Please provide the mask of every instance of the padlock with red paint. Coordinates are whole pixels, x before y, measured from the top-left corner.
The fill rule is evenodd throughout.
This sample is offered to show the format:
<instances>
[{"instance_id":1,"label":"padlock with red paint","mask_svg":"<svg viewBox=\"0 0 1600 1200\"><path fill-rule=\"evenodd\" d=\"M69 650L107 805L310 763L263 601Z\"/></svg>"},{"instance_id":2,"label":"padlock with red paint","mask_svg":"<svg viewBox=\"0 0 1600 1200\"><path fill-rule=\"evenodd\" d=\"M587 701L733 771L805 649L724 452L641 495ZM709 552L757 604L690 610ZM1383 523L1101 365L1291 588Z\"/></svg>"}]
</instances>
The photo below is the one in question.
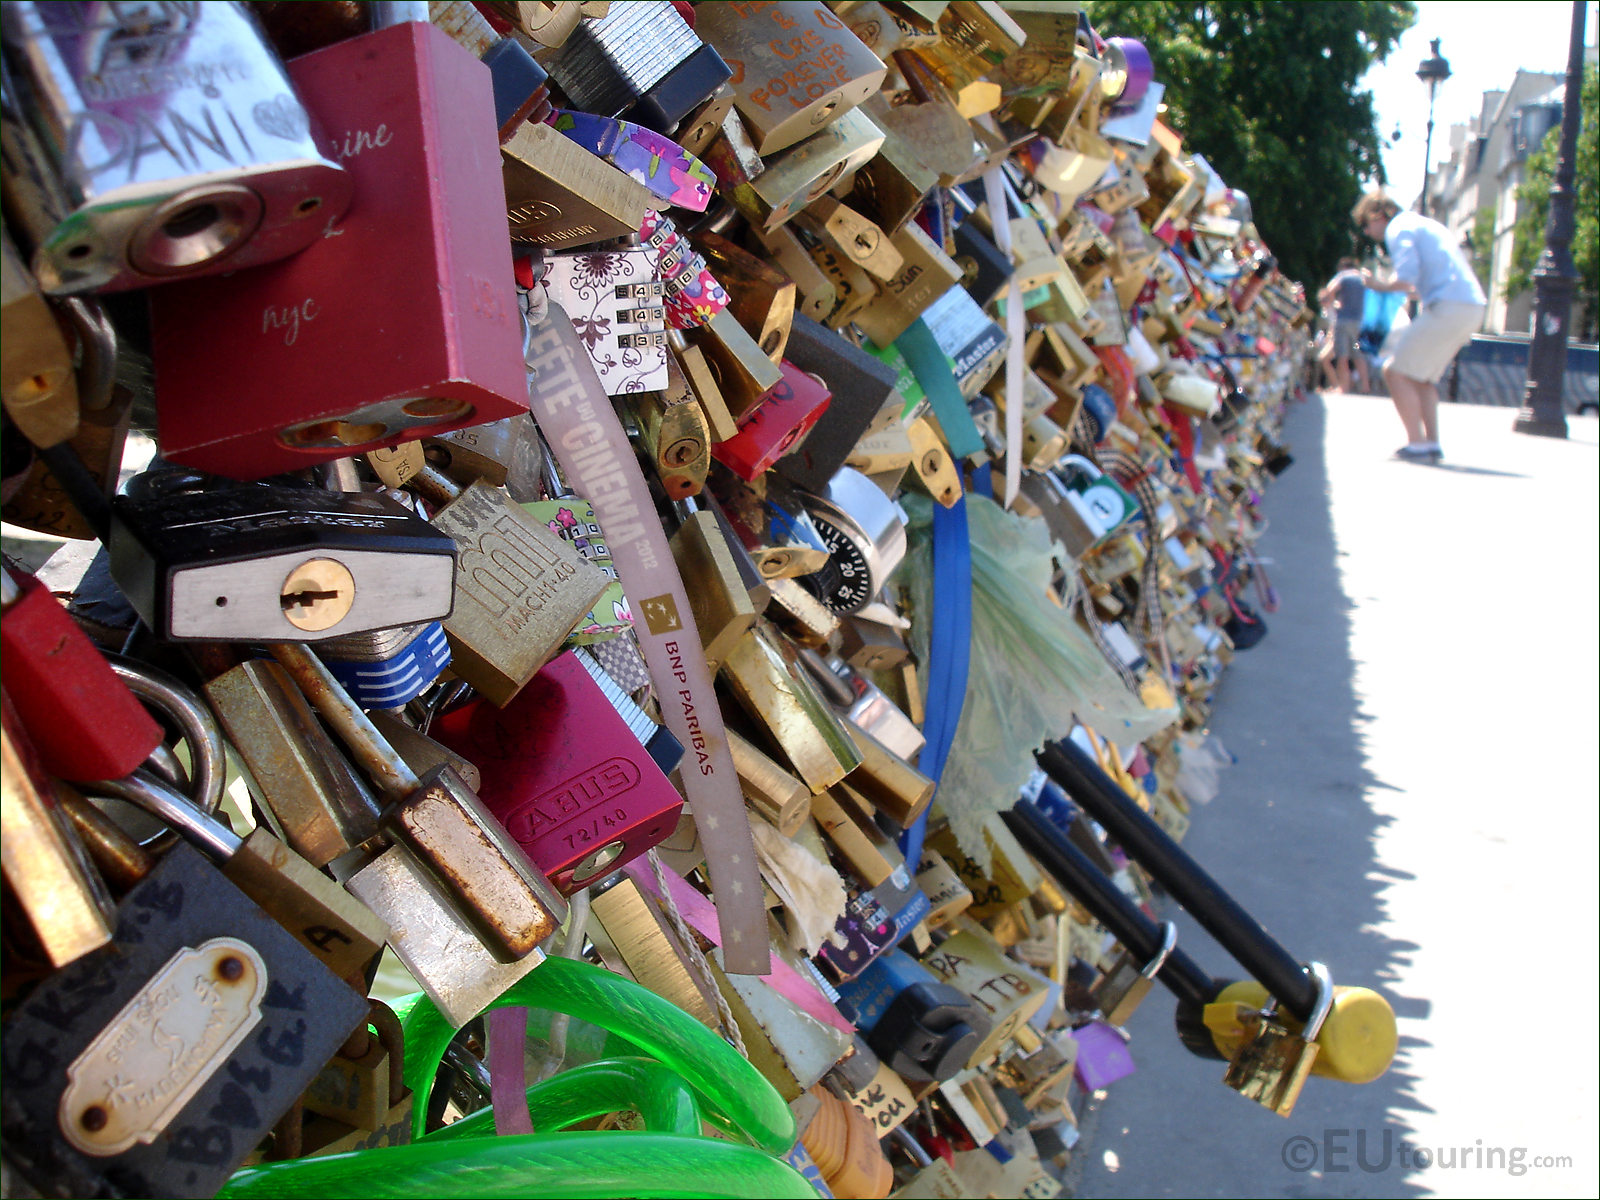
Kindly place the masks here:
<instances>
[{"instance_id":1,"label":"padlock with red paint","mask_svg":"<svg viewBox=\"0 0 1600 1200\"><path fill-rule=\"evenodd\" d=\"M490 70L445 34L426 22L404 22L293 59L287 69L305 99L330 133L335 155L355 179L355 196L344 219L301 255L270 266L153 291L153 345L161 451L168 460L239 479L254 479L406 440L526 413L527 400Z\"/></svg>"},{"instance_id":2,"label":"padlock with red paint","mask_svg":"<svg viewBox=\"0 0 1600 1200\"><path fill-rule=\"evenodd\" d=\"M163 739L162 730L56 598L37 579L0 568L4 588L3 655L4 684L46 770L63 779L80 782L123 777L139 766Z\"/></svg>"},{"instance_id":3,"label":"padlock with red paint","mask_svg":"<svg viewBox=\"0 0 1600 1200\"><path fill-rule=\"evenodd\" d=\"M748 482L753 482L782 457L795 449L826 412L832 394L818 376L803 371L785 359L780 365L783 378L739 424L736 436L712 445L711 454Z\"/></svg>"}]
</instances>

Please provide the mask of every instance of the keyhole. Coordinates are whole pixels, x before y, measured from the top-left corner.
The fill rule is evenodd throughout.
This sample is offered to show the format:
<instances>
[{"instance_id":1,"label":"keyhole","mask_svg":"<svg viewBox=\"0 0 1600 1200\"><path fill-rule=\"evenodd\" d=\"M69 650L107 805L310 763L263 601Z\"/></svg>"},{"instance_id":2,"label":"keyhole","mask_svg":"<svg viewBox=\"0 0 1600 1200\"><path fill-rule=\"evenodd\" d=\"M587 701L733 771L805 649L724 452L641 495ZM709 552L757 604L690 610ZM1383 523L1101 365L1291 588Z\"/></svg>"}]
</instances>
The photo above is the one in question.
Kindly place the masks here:
<instances>
[{"instance_id":1,"label":"keyhole","mask_svg":"<svg viewBox=\"0 0 1600 1200\"><path fill-rule=\"evenodd\" d=\"M332 628L349 613L355 599L355 582L348 568L334 559L314 558L302 562L287 575L280 589L280 605L285 619L296 628L309 632L316 632Z\"/></svg>"},{"instance_id":2,"label":"keyhole","mask_svg":"<svg viewBox=\"0 0 1600 1200\"><path fill-rule=\"evenodd\" d=\"M877 247L877 238L867 231L862 231L857 234L854 240L855 245L860 249L862 258L873 254Z\"/></svg>"}]
</instances>

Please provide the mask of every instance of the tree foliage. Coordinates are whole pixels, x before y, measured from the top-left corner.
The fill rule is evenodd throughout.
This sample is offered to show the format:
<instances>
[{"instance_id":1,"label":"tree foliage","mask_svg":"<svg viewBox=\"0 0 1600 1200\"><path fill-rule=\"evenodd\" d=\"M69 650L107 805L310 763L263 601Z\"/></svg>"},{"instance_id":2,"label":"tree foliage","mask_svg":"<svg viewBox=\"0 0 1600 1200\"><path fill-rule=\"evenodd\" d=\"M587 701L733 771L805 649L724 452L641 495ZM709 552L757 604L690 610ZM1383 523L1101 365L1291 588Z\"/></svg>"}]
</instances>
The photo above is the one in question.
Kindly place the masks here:
<instances>
[{"instance_id":1,"label":"tree foliage","mask_svg":"<svg viewBox=\"0 0 1600 1200\"><path fill-rule=\"evenodd\" d=\"M1579 274L1578 292L1585 304L1579 332L1585 340L1592 340L1600 294L1600 144L1600 75L1593 61L1585 67L1579 107L1580 123L1575 164L1575 230L1570 250ZM1504 284L1507 297L1514 296L1533 285L1533 273L1543 252L1561 131L1559 123L1549 130L1539 148L1530 155L1516 194L1518 217L1514 227L1511 268Z\"/></svg>"},{"instance_id":2,"label":"tree foliage","mask_svg":"<svg viewBox=\"0 0 1600 1200\"><path fill-rule=\"evenodd\" d=\"M1282 273L1315 288L1333 273L1337 260L1353 246L1349 215L1365 178L1384 179L1372 93L1357 90L1357 83L1373 63L1383 61L1415 20L1415 5L1407 0L1333 0L1316 4L1252 0L1183 3L1178 0L1090 0L1089 14L1100 36L1137 36L1150 51L1157 80L1166 84L1167 123L1185 137L1185 146L1203 155L1229 184L1249 194L1257 227L1278 258Z\"/></svg>"}]
</instances>

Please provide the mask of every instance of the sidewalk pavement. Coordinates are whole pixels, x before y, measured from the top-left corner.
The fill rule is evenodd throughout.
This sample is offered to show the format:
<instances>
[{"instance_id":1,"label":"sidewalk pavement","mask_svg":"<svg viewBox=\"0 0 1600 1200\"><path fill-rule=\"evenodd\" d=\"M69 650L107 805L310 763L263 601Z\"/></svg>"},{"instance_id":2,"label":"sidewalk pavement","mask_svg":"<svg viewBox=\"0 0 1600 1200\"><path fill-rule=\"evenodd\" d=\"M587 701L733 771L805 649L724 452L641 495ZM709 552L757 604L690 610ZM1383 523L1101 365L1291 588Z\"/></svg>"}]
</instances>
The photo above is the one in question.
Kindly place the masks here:
<instances>
[{"instance_id":1,"label":"sidewalk pavement","mask_svg":"<svg viewBox=\"0 0 1600 1200\"><path fill-rule=\"evenodd\" d=\"M1404 436L1387 399L1329 394L1293 407L1285 429L1296 460L1265 498L1270 526L1260 545L1282 602L1261 645L1238 656L1223 681L1211 728L1237 757L1213 802L1197 808L1185 847L1296 955L1328 962L1337 983L1377 987L1400 1018L1400 1054L1386 1077L1361 1087L1313 1077L1288 1121L1225 1089L1222 1063L1191 1057L1172 1034L1172 998L1159 987L1131 1021L1138 1073L1115 1084L1083 1121L1083 1147L1066 1180L1077 1196L1592 1196L1597 1194L1596 963L1597 632L1600 628L1600 431L1594 417L1572 418L1566 442L1513 434L1508 409L1446 405L1440 414L1446 459L1436 467L1391 460ZM1180 911L1180 945L1216 975L1238 977L1238 968ZM1536 1156L1570 1156L1571 1166L1534 1166Z\"/></svg>"}]
</instances>

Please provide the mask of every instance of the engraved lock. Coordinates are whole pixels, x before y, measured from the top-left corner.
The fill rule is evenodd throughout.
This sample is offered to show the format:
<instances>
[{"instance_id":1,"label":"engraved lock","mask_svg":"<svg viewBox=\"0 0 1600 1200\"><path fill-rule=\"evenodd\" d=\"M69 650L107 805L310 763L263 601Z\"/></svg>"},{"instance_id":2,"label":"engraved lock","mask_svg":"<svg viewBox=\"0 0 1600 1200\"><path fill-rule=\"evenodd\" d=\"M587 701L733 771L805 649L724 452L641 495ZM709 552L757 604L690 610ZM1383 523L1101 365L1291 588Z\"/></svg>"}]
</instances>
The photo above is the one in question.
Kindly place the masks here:
<instances>
[{"instance_id":1,"label":"engraved lock","mask_svg":"<svg viewBox=\"0 0 1600 1200\"><path fill-rule=\"evenodd\" d=\"M559 50L545 59L545 66L577 108L604 116L623 116L662 133L670 130L713 95L730 78L731 70L714 48L703 43L696 32L667 0L635 0L627 4L614 4L602 18L582 22Z\"/></svg>"},{"instance_id":2,"label":"engraved lock","mask_svg":"<svg viewBox=\"0 0 1600 1200\"><path fill-rule=\"evenodd\" d=\"M277 663L253 658L230 668L205 684L205 695L245 771L249 792L274 833L312 866L320 869L376 833L376 809L304 698Z\"/></svg>"},{"instance_id":3,"label":"engraved lock","mask_svg":"<svg viewBox=\"0 0 1600 1200\"><path fill-rule=\"evenodd\" d=\"M805 316L795 317L788 342L788 359L799 369L824 379L834 398L799 448L779 461L777 472L808 491L822 491L843 465L864 434L876 423L896 390L897 373L880 360Z\"/></svg>"},{"instance_id":4,"label":"engraved lock","mask_svg":"<svg viewBox=\"0 0 1600 1200\"><path fill-rule=\"evenodd\" d=\"M3 797L4 827L3 852L7 903L15 897L50 965L60 968L107 944L112 938L114 912L106 886L56 802L53 785L39 768L8 691L3 700Z\"/></svg>"},{"instance_id":5,"label":"engraved lock","mask_svg":"<svg viewBox=\"0 0 1600 1200\"><path fill-rule=\"evenodd\" d=\"M152 293L152 357L162 386L157 425L165 458L234 478L255 479L428 433L433 434L527 412L526 384L517 351L520 332L502 191L490 166L498 157L489 69L433 25L408 20L296 58L288 70L309 104L338 134L338 153L356 182L349 213L325 237L291 260L221 279L196 280ZM242 354L253 364L249 373L231 369ZM396 296L425 296L430 302L397 304Z\"/></svg>"},{"instance_id":6,"label":"engraved lock","mask_svg":"<svg viewBox=\"0 0 1600 1200\"><path fill-rule=\"evenodd\" d=\"M1332 1008L1334 997L1331 975L1325 965L1313 961L1306 968L1316 982L1316 1000L1310 1016L1298 1033L1279 1018L1277 998L1270 999L1266 1008L1242 1018L1247 1037L1234 1054L1224 1078L1225 1084L1281 1116L1290 1116L1320 1051L1316 1040Z\"/></svg>"},{"instance_id":7,"label":"engraved lock","mask_svg":"<svg viewBox=\"0 0 1600 1200\"><path fill-rule=\"evenodd\" d=\"M6 232L3 236L3 263L0 267L0 292L3 296L3 334L0 338L0 397L6 413L21 434L36 447L49 448L76 435L79 425L78 392L72 349L51 306L38 287Z\"/></svg>"},{"instance_id":8,"label":"engraved lock","mask_svg":"<svg viewBox=\"0 0 1600 1200\"><path fill-rule=\"evenodd\" d=\"M820 795L860 764L861 758L849 736L807 672L794 661L794 650L762 620L743 636L723 663L721 677L734 697L815 795Z\"/></svg>"},{"instance_id":9,"label":"engraved lock","mask_svg":"<svg viewBox=\"0 0 1600 1200\"><path fill-rule=\"evenodd\" d=\"M832 395L818 377L803 371L793 363L786 361L779 366L783 377L740 422L737 435L712 446L712 456L747 482L754 482L781 458L792 452L801 444L829 407Z\"/></svg>"},{"instance_id":10,"label":"engraved lock","mask_svg":"<svg viewBox=\"0 0 1600 1200\"><path fill-rule=\"evenodd\" d=\"M872 276L855 261L854 257L818 236L803 214L789 226L801 248L832 285L834 300L832 306L819 317L822 323L834 330L843 330L871 303L876 293L876 284Z\"/></svg>"},{"instance_id":11,"label":"engraved lock","mask_svg":"<svg viewBox=\"0 0 1600 1200\"><path fill-rule=\"evenodd\" d=\"M952 0L938 20L940 39L936 46L911 50L927 64L943 84L958 96L1024 46L1028 35L1001 6L988 0Z\"/></svg>"},{"instance_id":12,"label":"engraved lock","mask_svg":"<svg viewBox=\"0 0 1600 1200\"><path fill-rule=\"evenodd\" d=\"M647 187L545 124L525 121L502 148L502 178L510 235L513 241L561 249L634 235L657 200Z\"/></svg>"},{"instance_id":13,"label":"engraved lock","mask_svg":"<svg viewBox=\"0 0 1600 1200\"><path fill-rule=\"evenodd\" d=\"M875 484L853 468L841 467L820 495L807 497L805 503L830 554L829 564L822 570L805 578L805 584L836 612L858 612L876 596L904 557L906 548L905 515Z\"/></svg>"},{"instance_id":14,"label":"engraved lock","mask_svg":"<svg viewBox=\"0 0 1600 1200\"><path fill-rule=\"evenodd\" d=\"M316 658L299 645L275 643L270 650L344 744L380 794L382 829L402 842L356 873L368 877L371 887L358 891L354 875L345 883L371 907L370 897L394 862L391 851L398 849L422 864L433 881L433 891L442 893L493 958L507 964L530 957L559 924L566 908L452 767L443 763L417 776L400 757ZM400 954L402 940L411 938L419 929L391 929L390 942Z\"/></svg>"},{"instance_id":15,"label":"engraved lock","mask_svg":"<svg viewBox=\"0 0 1600 1200\"><path fill-rule=\"evenodd\" d=\"M866 163L881 148L885 135L864 112L854 108L796 145L765 157L751 157L755 154L737 112L730 113L723 126L723 135L705 151L705 161L716 174L724 194L752 224L770 232L808 204L833 188L844 176Z\"/></svg>"},{"instance_id":16,"label":"engraved lock","mask_svg":"<svg viewBox=\"0 0 1600 1200\"><path fill-rule=\"evenodd\" d=\"M1125 950L1097 984L1092 992L1097 1007L1109 1023L1120 1026L1125 1024L1153 987L1159 972L1176 945L1178 934L1177 926L1171 921L1162 924L1162 942L1155 956L1142 965Z\"/></svg>"},{"instance_id":17,"label":"engraved lock","mask_svg":"<svg viewBox=\"0 0 1600 1200\"><path fill-rule=\"evenodd\" d=\"M729 541L711 511L691 511L668 540L681 577L696 581L688 591L692 612L709 666L713 671L756 620L756 611L740 575Z\"/></svg>"},{"instance_id":18,"label":"engraved lock","mask_svg":"<svg viewBox=\"0 0 1600 1200\"><path fill-rule=\"evenodd\" d=\"M915 222L906 224L890 240L902 257L902 267L884 282L876 299L856 315L855 323L876 345L887 346L896 339L942 295L962 280L962 270Z\"/></svg>"},{"instance_id":19,"label":"engraved lock","mask_svg":"<svg viewBox=\"0 0 1600 1200\"><path fill-rule=\"evenodd\" d=\"M564 894L573 894L659 843L674 830L684 802L575 653L566 653L549 662L509 705L499 709L481 702L442 715L434 721L430 731L443 744L475 763L483 775L480 799L536 867Z\"/></svg>"},{"instance_id":20,"label":"engraved lock","mask_svg":"<svg viewBox=\"0 0 1600 1200\"><path fill-rule=\"evenodd\" d=\"M8 1163L43 1191L90 1195L112 1187L141 1194L196 1198L214 1196L366 1014L368 1003L187 845L178 843L124 896L117 910L116 941L45 980L7 1016L7 1097L2 1119Z\"/></svg>"},{"instance_id":21,"label":"engraved lock","mask_svg":"<svg viewBox=\"0 0 1600 1200\"><path fill-rule=\"evenodd\" d=\"M274 262L308 247L350 204L354 181L313 135L313 120L245 5L95 6L19 3L5 7L3 34L17 70L8 89L18 110L6 114L7 211L25 222L40 285L52 293L127 289Z\"/></svg>"},{"instance_id":22,"label":"engraved lock","mask_svg":"<svg viewBox=\"0 0 1600 1200\"><path fill-rule=\"evenodd\" d=\"M445 616L451 611L456 548L447 536L381 493L341 493L281 486L234 487L199 493L168 491L167 478L155 473L115 500L109 545L111 572L135 609L158 635L175 640L313 640Z\"/></svg>"},{"instance_id":23,"label":"engraved lock","mask_svg":"<svg viewBox=\"0 0 1600 1200\"><path fill-rule=\"evenodd\" d=\"M497 490L476 482L463 490L431 467L422 469L413 485L440 507L433 515L433 524L455 541L458 551L455 607L444 624L453 651L452 670L497 704L505 704L561 646L610 584L606 575Z\"/></svg>"},{"instance_id":24,"label":"engraved lock","mask_svg":"<svg viewBox=\"0 0 1600 1200\"><path fill-rule=\"evenodd\" d=\"M780 269L716 233L692 233L691 239L730 294L729 310L775 364L784 357L796 308L797 284Z\"/></svg>"},{"instance_id":25,"label":"engraved lock","mask_svg":"<svg viewBox=\"0 0 1600 1200\"><path fill-rule=\"evenodd\" d=\"M920 960L941 981L952 985L973 999L992 1024L969 1058L966 1065L977 1064L995 1052L1019 1027L1030 1020L1053 994L1050 980L1005 954L999 944L985 931L964 917L957 919L958 931Z\"/></svg>"},{"instance_id":26,"label":"engraved lock","mask_svg":"<svg viewBox=\"0 0 1600 1200\"><path fill-rule=\"evenodd\" d=\"M654 257L645 245L616 249L597 249L578 254L547 254L543 281L552 302L560 305L570 318L608 395L660 390L666 386L666 312L662 303L663 285L656 277Z\"/></svg>"},{"instance_id":27,"label":"engraved lock","mask_svg":"<svg viewBox=\"0 0 1600 1200\"><path fill-rule=\"evenodd\" d=\"M697 29L737 70L732 81L736 107L752 130L758 153L765 155L789 147L850 110L877 91L887 73L884 62L823 5L805 0L780 0L775 4L759 6L713 6L701 14Z\"/></svg>"},{"instance_id":28,"label":"engraved lock","mask_svg":"<svg viewBox=\"0 0 1600 1200\"><path fill-rule=\"evenodd\" d=\"M101 781L91 786L98 792L126 800L162 820L218 863L227 879L258 904L340 979L364 970L383 945L388 931L378 918L265 829L258 827L243 839L148 770L142 768L119 780Z\"/></svg>"}]
</instances>

